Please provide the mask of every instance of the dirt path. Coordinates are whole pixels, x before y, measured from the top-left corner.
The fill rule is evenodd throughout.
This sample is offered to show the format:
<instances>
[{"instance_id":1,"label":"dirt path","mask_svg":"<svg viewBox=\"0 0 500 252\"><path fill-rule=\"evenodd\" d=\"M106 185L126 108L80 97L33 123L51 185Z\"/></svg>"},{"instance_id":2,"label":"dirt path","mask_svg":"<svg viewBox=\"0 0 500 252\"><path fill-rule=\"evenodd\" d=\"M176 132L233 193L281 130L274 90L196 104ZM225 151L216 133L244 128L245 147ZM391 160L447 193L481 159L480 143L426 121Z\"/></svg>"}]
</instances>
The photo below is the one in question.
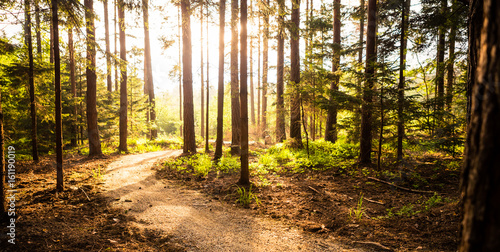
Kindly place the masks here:
<instances>
[{"instance_id":1,"label":"dirt path","mask_svg":"<svg viewBox=\"0 0 500 252\"><path fill-rule=\"evenodd\" d=\"M271 219L255 217L248 210L231 207L218 201L214 201L195 190L184 189L172 182L157 180L151 166L157 161L167 157L180 154L182 152L169 150L135 155L124 156L109 165L106 170L105 183L106 196L111 197L113 206L124 209L138 221L133 224L142 229L160 231L166 236L189 251L361 251L357 249L346 249L332 238L326 239L315 237L298 229Z\"/></svg>"}]
</instances>

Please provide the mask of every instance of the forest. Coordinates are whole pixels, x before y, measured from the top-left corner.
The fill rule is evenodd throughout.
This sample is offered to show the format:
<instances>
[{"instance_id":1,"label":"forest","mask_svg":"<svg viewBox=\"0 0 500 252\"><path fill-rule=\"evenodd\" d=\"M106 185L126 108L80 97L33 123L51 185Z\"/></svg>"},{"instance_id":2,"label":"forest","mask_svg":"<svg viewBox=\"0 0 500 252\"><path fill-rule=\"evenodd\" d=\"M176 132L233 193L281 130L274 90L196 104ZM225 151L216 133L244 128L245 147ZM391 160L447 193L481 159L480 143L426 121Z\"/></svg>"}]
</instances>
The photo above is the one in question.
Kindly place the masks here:
<instances>
[{"instance_id":1,"label":"forest","mask_svg":"<svg viewBox=\"0 0 500 252\"><path fill-rule=\"evenodd\" d=\"M500 2L493 0L249 0L112 0L0 0L0 245L0 251L455 251L500 251L500 203L500 49Z\"/></svg>"}]
</instances>

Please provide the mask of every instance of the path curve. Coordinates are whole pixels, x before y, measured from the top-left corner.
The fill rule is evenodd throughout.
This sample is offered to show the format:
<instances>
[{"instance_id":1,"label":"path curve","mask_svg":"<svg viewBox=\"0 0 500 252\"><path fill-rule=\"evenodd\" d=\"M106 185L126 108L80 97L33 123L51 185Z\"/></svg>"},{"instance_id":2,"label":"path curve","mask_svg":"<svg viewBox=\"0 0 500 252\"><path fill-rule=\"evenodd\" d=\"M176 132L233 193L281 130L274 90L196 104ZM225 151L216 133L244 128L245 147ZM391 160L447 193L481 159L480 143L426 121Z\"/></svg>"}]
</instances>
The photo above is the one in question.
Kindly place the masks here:
<instances>
[{"instance_id":1,"label":"path curve","mask_svg":"<svg viewBox=\"0 0 500 252\"><path fill-rule=\"evenodd\" d=\"M179 150L162 151L123 156L110 164L106 170L104 187L107 195L112 201L112 205L125 210L137 220L133 224L141 229L159 230L171 237L172 241L176 241L189 251L336 251L361 251L357 249L346 249L332 238L325 239L318 237L272 219L253 216L249 210L235 208L211 199L197 191L183 188L174 182L156 179L155 172L151 168L154 163L167 157L182 154Z\"/></svg>"}]
</instances>

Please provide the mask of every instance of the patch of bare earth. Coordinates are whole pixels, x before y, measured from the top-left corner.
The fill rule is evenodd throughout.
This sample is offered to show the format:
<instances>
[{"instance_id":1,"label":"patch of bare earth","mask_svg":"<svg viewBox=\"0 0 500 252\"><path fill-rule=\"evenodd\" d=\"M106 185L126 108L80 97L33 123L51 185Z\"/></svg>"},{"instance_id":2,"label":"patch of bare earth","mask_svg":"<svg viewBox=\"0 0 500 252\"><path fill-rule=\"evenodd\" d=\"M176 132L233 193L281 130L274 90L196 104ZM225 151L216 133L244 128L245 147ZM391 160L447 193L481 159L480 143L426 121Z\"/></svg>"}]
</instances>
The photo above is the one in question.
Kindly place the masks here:
<instances>
[{"instance_id":1,"label":"patch of bare earth","mask_svg":"<svg viewBox=\"0 0 500 252\"><path fill-rule=\"evenodd\" d=\"M175 245L178 250L200 251L362 251L358 249L353 249L341 244L332 236L318 236L304 231L300 228L287 222L278 221L268 217L257 216L249 209L236 208L231 204L207 196L198 190L188 188L170 180L158 179L156 173L152 168L154 162L163 157L179 155L179 151L164 151L144 154L123 156L109 165L105 177L105 194L116 209L122 209L135 220L130 222L140 230L148 230L164 237L168 237L169 246Z\"/></svg>"}]
</instances>

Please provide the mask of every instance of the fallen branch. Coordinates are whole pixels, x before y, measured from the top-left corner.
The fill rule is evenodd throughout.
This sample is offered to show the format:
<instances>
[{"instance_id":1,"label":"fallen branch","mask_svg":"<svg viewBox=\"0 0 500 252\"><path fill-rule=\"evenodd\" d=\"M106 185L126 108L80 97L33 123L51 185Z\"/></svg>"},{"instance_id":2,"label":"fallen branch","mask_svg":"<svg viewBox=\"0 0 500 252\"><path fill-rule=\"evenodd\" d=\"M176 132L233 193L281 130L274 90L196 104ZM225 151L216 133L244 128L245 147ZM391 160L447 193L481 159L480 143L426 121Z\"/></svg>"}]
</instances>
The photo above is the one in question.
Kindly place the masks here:
<instances>
[{"instance_id":1,"label":"fallen branch","mask_svg":"<svg viewBox=\"0 0 500 252\"><path fill-rule=\"evenodd\" d=\"M385 203L369 199L365 197L363 199L369 202L382 205L385 205Z\"/></svg>"},{"instance_id":2,"label":"fallen branch","mask_svg":"<svg viewBox=\"0 0 500 252\"><path fill-rule=\"evenodd\" d=\"M89 197L84 190L80 187L80 190L84 193L88 200L89 201L91 201Z\"/></svg>"},{"instance_id":3,"label":"fallen branch","mask_svg":"<svg viewBox=\"0 0 500 252\"><path fill-rule=\"evenodd\" d=\"M434 191L430 191L416 190L399 186L389 182L372 177L366 177L371 180L372 180L389 185L399 189L402 190L414 193L427 193L432 194L436 193Z\"/></svg>"},{"instance_id":4,"label":"fallen branch","mask_svg":"<svg viewBox=\"0 0 500 252\"><path fill-rule=\"evenodd\" d=\"M314 187L308 186L308 188L314 191L319 194L321 194L318 190L313 188Z\"/></svg>"},{"instance_id":5,"label":"fallen branch","mask_svg":"<svg viewBox=\"0 0 500 252\"><path fill-rule=\"evenodd\" d=\"M354 241L354 243L366 245L371 245L379 248L380 249L387 251L394 251L394 250L379 243L375 242L370 242L358 241Z\"/></svg>"}]
</instances>

